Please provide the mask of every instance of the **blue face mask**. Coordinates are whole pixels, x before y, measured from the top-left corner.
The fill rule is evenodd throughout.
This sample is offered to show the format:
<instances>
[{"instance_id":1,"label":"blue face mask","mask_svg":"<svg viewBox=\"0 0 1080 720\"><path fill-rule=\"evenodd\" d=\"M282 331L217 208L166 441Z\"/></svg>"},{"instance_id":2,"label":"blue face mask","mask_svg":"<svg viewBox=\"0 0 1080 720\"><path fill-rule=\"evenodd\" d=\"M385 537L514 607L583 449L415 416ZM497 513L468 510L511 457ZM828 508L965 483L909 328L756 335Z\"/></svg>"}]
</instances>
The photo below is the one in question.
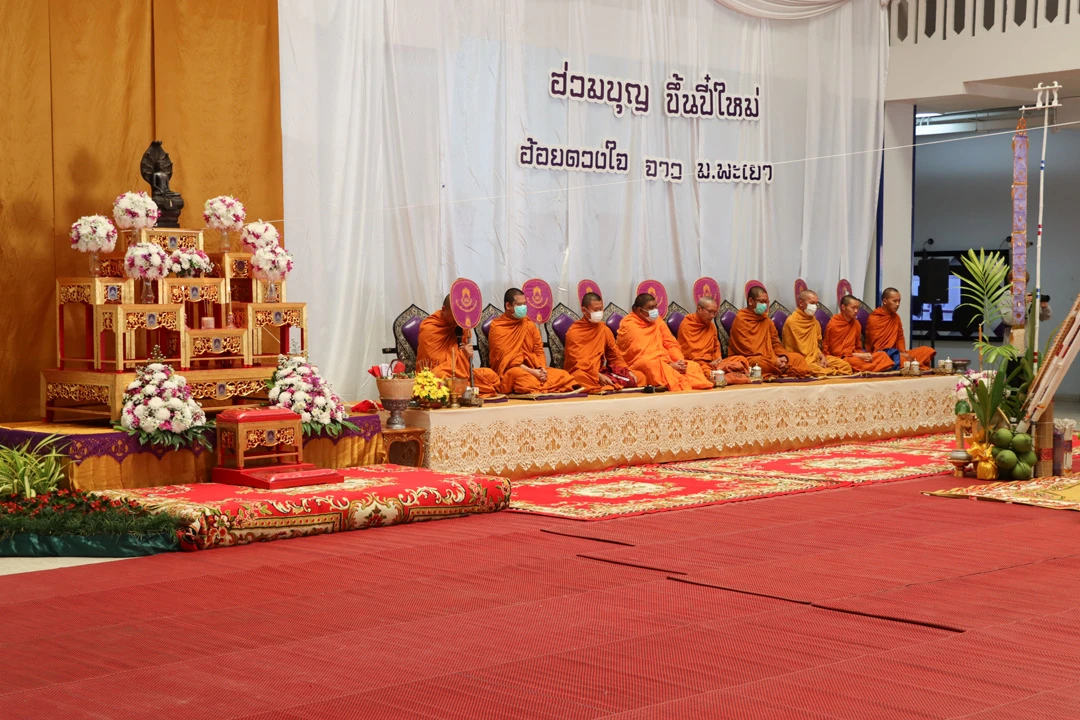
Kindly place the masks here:
<instances>
[{"instance_id":1,"label":"blue face mask","mask_svg":"<svg viewBox=\"0 0 1080 720\"><path fill-rule=\"evenodd\" d=\"M759 315L764 315L767 310L767 305L763 303L757 303L754 309L755 313Z\"/></svg>"},{"instance_id":2,"label":"blue face mask","mask_svg":"<svg viewBox=\"0 0 1080 720\"><path fill-rule=\"evenodd\" d=\"M654 308L648 311L648 319L652 322L656 321L659 317L658 309Z\"/></svg>"},{"instance_id":3,"label":"blue face mask","mask_svg":"<svg viewBox=\"0 0 1080 720\"><path fill-rule=\"evenodd\" d=\"M528 312L528 305L518 305L514 307L514 314L517 319L526 319Z\"/></svg>"}]
</instances>

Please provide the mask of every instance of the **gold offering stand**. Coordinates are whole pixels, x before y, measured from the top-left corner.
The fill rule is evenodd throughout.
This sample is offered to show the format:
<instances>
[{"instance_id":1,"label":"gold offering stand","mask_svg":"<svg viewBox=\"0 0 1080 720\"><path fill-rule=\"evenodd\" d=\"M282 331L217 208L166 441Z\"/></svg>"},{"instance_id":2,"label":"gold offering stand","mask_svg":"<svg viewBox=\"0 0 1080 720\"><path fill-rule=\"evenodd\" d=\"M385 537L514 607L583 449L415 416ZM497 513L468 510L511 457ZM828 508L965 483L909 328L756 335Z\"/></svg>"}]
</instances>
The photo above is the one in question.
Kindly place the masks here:
<instances>
[{"instance_id":1,"label":"gold offering stand","mask_svg":"<svg viewBox=\"0 0 1080 720\"><path fill-rule=\"evenodd\" d=\"M285 303L285 282L277 283L276 301L269 301L265 283L252 277L249 253L211 253L214 269L207 278L167 278L157 282L156 303L137 304L137 283L125 276L123 259L127 244L139 241L156 243L169 253L180 247L203 250L203 231L157 228L123 233L115 251L101 257L99 277L63 277L57 279L57 366L41 372L41 415L48 421L119 420L125 388L136 379L135 367L147 363L154 344L160 346L168 361L183 372L195 398L210 413L249 399L265 399L266 386L280 353L307 355L306 303ZM81 357L72 342L65 346L64 306L73 304L85 307L85 345Z\"/></svg>"}]
</instances>

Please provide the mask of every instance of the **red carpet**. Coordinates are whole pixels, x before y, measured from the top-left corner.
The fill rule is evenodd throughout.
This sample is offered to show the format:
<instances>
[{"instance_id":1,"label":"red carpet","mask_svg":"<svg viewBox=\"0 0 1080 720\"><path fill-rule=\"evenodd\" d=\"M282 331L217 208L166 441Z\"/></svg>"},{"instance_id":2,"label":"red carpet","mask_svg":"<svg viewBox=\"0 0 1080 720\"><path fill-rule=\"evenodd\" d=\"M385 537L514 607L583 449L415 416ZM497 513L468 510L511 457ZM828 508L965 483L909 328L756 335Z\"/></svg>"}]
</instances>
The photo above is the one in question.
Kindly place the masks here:
<instances>
[{"instance_id":1,"label":"red carpet","mask_svg":"<svg viewBox=\"0 0 1080 720\"><path fill-rule=\"evenodd\" d=\"M553 718L802 718L863 720L909 718L1067 718L1080 716L1080 525L1072 514L998 503L949 503L920 493L953 486L951 477L936 477L583 523L525 514L493 513L445 523L412 523L371 532L310 536L283 543L258 543L210 553L180 553L0 578L0 612L3 618L0 718L39 720L83 718L242 718L249 720L335 718ZM660 571L629 565L645 557Z\"/></svg>"},{"instance_id":2,"label":"red carpet","mask_svg":"<svg viewBox=\"0 0 1080 720\"><path fill-rule=\"evenodd\" d=\"M421 521L497 511L506 508L511 486L505 478L437 473L426 469L393 465L376 465L339 470L347 478L343 483L267 490L216 483L205 483L98 492L106 497L135 502L149 509L166 511L187 523L181 534L181 549L198 550Z\"/></svg>"}]
</instances>

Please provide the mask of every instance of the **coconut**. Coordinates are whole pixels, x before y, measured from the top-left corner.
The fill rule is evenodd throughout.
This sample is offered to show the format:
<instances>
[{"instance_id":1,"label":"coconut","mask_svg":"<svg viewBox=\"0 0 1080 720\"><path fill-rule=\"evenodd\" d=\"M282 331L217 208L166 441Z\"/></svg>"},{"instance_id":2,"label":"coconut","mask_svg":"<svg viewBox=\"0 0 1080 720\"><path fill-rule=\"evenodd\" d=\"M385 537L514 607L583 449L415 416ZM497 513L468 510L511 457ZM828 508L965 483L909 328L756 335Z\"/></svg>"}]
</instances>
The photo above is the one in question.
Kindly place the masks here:
<instances>
[{"instance_id":1,"label":"coconut","mask_svg":"<svg viewBox=\"0 0 1080 720\"><path fill-rule=\"evenodd\" d=\"M1029 480L1032 476L1032 466L1020 461L1011 469L1011 476L1013 480Z\"/></svg>"},{"instance_id":2,"label":"coconut","mask_svg":"<svg viewBox=\"0 0 1080 720\"><path fill-rule=\"evenodd\" d=\"M1035 467L1038 461L1038 457L1037 453L1032 450L1018 455L1019 460L1031 466L1031 467Z\"/></svg>"},{"instance_id":3,"label":"coconut","mask_svg":"<svg viewBox=\"0 0 1080 720\"><path fill-rule=\"evenodd\" d=\"M1014 436L1010 445L1010 448L1014 451L1021 454L1031 451L1033 447L1033 441L1031 435L1020 433Z\"/></svg>"},{"instance_id":4,"label":"coconut","mask_svg":"<svg viewBox=\"0 0 1080 720\"><path fill-rule=\"evenodd\" d=\"M1009 448L1014 439L1014 433L1008 428L1000 428L991 434L990 440L996 447L1003 448Z\"/></svg>"},{"instance_id":5,"label":"coconut","mask_svg":"<svg viewBox=\"0 0 1080 720\"><path fill-rule=\"evenodd\" d=\"M1001 449L996 457L996 463L999 469L1007 472L1013 469L1019 461L1018 457L1013 451L1006 449Z\"/></svg>"}]
</instances>

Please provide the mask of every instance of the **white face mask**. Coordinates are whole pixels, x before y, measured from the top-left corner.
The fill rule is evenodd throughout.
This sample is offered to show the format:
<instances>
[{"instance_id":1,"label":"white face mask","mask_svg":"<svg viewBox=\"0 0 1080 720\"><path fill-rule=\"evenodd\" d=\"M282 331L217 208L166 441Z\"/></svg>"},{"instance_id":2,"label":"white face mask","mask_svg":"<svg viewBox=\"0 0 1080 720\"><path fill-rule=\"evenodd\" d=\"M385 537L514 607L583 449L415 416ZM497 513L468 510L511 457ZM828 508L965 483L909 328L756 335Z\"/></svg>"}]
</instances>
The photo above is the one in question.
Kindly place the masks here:
<instances>
[{"instance_id":1,"label":"white face mask","mask_svg":"<svg viewBox=\"0 0 1080 720\"><path fill-rule=\"evenodd\" d=\"M807 315L814 316L816 313L819 305L811 303L806 306L805 311Z\"/></svg>"},{"instance_id":2,"label":"white face mask","mask_svg":"<svg viewBox=\"0 0 1080 720\"><path fill-rule=\"evenodd\" d=\"M596 323L598 324L603 322L603 311L597 311L589 313L589 319L592 323Z\"/></svg>"}]
</instances>

